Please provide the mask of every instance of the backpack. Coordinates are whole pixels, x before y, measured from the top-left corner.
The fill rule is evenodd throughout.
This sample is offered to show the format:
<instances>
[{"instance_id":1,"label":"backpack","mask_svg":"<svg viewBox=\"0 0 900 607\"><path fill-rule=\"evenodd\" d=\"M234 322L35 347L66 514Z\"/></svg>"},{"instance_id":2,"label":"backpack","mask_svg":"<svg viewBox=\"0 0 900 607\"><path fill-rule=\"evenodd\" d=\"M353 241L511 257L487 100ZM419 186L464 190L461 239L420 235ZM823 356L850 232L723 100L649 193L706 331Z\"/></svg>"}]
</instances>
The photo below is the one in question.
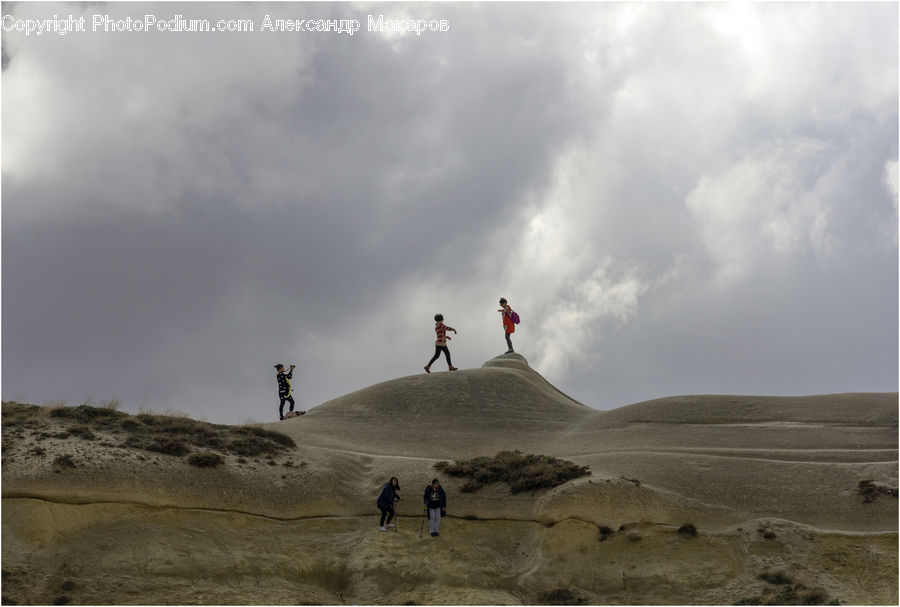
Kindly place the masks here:
<instances>
[{"instance_id":1,"label":"backpack","mask_svg":"<svg viewBox=\"0 0 900 607\"><path fill-rule=\"evenodd\" d=\"M510 318L514 324L519 324L520 322L520 318L518 314L514 311L512 311Z\"/></svg>"}]
</instances>

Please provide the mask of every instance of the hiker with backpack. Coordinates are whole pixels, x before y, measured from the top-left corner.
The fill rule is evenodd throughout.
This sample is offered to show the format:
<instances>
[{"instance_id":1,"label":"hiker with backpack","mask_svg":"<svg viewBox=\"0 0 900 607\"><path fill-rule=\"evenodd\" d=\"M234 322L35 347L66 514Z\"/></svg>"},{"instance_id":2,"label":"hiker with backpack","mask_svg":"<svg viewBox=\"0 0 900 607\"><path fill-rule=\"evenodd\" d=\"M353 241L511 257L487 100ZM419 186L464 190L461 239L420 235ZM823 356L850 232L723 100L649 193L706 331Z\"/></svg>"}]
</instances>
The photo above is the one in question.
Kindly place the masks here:
<instances>
[{"instance_id":1,"label":"hiker with backpack","mask_svg":"<svg viewBox=\"0 0 900 607\"><path fill-rule=\"evenodd\" d=\"M452 331L455 335L457 332L455 329L443 323L443 315L439 313L434 316L436 337L435 346L435 354L424 368L427 373L430 373L430 367L438 358L442 351L445 355L450 372L458 369L452 365L449 350L446 343L451 339L446 335L447 331Z\"/></svg>"},{"instance_id":2,"label":"hiker with backpack","mask_svg":"<svg viewBox=\"0 0 900 607\"><path fill-rule=\"evenodd\" d=\"M508 304L506 298L500 298L499 303L502 307L498 310L502 315L502 322L505 333L505 337L508 347L507 355L514 352L513 346L511 340L510 335L515 332L515 325L519 323L519 316Z\"/></svg>"},{"instance_id":3,"label":"hiker with backpack","mask_svg":"<svg viewBox=\"0 0 900 607\"><path fill-rule=\"evenodd\" d=\"M283 408L286 401L290 403L289 411L294 412L295 402L292 393L292 385L291 383L292 375L295 365L291 364L288 372L284 373L284 367L281 363L274 365L277 371L276 378L278 385L279 397L280 399L279 414L280 421L285 419ZM299 415L305 414L305 411L300 411Z\"/></svg>"},{"instance_id":4,"label":"hiker with backpack","mask_svg":"<svg viewBox=\"0 0 900 607\"><path fill-rule=\"evenodd\" d=\"M431 484L425 487L424 498L424 502L429 521L431 536L435 537L439 535L439 526L441 517L446 515L446 495L437 478L432 480Z\"/></svg>"},{"instance_id":5,"label":"hiker with backpack","mask_svg":"<svg viewBox=\"0 0 900 607\"><path fill-rule=\"evenodd\" d=\"M379 531L387 531L387 527L396 527L391 522L394 516L394 503L400 500L399 489L399 480L395 477L391 477L388 483L383 486L376 503L377 506L381 512Z\"/></svg>"}]
</instances>

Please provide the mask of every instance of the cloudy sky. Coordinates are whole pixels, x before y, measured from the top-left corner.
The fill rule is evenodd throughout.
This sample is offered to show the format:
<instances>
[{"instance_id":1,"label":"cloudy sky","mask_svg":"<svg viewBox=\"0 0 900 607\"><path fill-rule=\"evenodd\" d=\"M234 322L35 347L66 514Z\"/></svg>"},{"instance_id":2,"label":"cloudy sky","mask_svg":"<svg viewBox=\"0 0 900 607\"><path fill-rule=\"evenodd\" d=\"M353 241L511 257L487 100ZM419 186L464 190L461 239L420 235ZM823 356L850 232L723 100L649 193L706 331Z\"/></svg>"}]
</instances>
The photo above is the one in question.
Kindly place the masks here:
<instances>
[{"instance_id":1,"label":"cloudy sky","mask_svg":"<svg viewBox=\"0 0 900 607\"><path fill-rule=\"evenodd\" d=\"M36 404L120 399L123 410L178 411L219 423L277 419L275 362L296 363L295 392L303 409L390 378L419 373L433 352L435 312L458 330L449 345L457 367L474 368L506 350L496 302L505 296L523 318L513 344L549 381L583 403L603 410L657 397L701 393L784 395L898 390L898 7L896 3L702 4L679 3L475 4L4 3L2 95L2 397ZM251 20L253 32L93 31L94 17L143 20L146 14L166 23L174 19ZM360 31L262 31L266 19L356 19ZM368 31L369 18L446 20L446 31ZM85 32L25 34L25 22L85 17Z\"/></svg>"}]
</instances>

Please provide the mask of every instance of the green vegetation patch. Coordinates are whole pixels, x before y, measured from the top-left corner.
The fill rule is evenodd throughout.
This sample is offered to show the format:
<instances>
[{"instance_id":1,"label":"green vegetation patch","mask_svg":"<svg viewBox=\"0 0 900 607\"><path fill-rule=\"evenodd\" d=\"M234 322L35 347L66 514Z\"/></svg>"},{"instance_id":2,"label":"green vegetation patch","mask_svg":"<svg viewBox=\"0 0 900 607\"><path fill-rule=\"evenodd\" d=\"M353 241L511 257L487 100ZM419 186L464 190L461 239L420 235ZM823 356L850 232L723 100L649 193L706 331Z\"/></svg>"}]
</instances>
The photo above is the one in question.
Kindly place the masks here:
<instances>
[{"instance_id":1,"label":"green vegetation patch","mask_svg":"<svg viewBox=\"0 0 900 607\"><path fill-rule=\"evenodd\" d=\"M474 492L488 484L500 482L506 483L513 494L524 491L555 487L573 479L591 474L589 467L544 455L523 454L519 451L500 451L493 457L482 457L451 463L444 461L435 464L434 468L451 476L470 479L459 489L464 493Z\"/></svg>"}]
</instances>

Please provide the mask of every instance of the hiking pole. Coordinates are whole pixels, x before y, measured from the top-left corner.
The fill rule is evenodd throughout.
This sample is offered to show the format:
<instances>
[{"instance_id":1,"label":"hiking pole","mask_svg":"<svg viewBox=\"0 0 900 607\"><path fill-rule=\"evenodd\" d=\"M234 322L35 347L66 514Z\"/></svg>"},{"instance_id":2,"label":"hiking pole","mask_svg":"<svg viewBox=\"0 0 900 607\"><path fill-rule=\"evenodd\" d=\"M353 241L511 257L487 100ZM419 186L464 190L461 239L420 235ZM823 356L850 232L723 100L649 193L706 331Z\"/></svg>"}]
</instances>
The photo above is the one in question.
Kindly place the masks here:
<instances>
[{"instance_id":1,"label":"hiking pole","mask_svg":"<svg viewBox=\"0 0 900 607\"><path fill-rule=\"evenodd\" d=\"M425 517L428 512L428 508L426 504L422 520L420 526L420 530L419 539L422 539L422 537L424 526Z\"/></svg>"},{"instance_id":2,"label":"hiking pole","mask_svg":"<svg viewBox=\"0 0 900 607\"><path fill-rule=\"evenodd\" d=\"M396 534L399 530L398 526L399 524L399 512L397 512L394 519L394 529Z\"/></svg>"}]
</instances>

